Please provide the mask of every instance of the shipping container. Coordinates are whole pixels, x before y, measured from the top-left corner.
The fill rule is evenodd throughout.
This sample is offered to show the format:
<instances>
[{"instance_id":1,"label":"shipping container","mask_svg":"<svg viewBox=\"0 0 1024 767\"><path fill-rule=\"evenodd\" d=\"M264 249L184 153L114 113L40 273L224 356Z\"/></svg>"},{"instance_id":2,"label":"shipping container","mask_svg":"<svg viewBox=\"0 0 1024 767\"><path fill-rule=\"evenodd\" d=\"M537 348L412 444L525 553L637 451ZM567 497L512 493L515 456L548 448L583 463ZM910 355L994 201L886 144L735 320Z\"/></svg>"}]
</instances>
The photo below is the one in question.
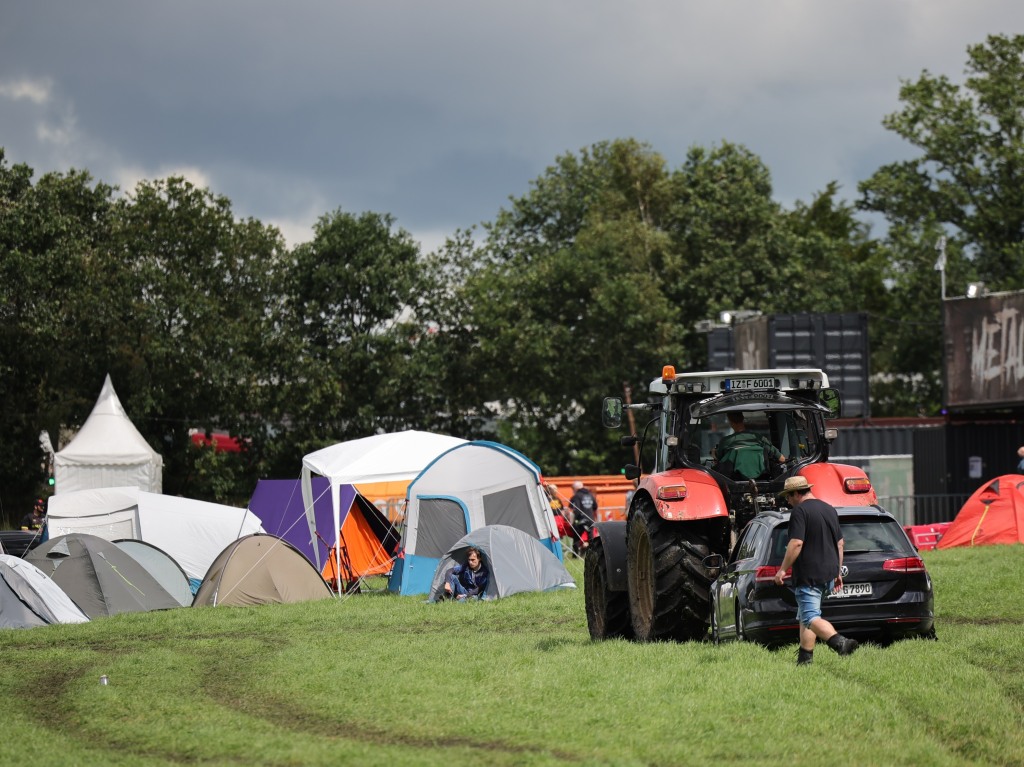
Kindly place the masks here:
<instances>
[{"instance_id":1,"label":"shipping container","mask_svg":"<svg viewBox=\"0 0 1024 767\"><path fill-rule=\"evenodd\" d=\"M760 369L806 367L823 369L829 377L830 385L839 390L843 401L843 416L865 418L870 416L869 397L869 349L866 313L824 314L779 314L759 317L738 323L732 328L735 352L735 369Z\"/></svg>"}]
</instances>

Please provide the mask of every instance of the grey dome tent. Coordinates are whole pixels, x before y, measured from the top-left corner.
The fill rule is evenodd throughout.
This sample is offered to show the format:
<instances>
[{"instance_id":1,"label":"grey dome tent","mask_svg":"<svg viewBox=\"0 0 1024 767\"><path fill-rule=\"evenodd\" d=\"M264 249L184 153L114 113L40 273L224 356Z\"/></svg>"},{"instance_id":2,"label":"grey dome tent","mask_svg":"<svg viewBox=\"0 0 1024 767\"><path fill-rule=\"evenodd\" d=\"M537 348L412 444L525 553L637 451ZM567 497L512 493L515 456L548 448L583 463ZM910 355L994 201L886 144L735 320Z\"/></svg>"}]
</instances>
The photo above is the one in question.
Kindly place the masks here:
<instances>
[{"instance_id":1,"label":"grey dome tent","mask_svg":"<svg viewBox=\"0 0 1024 767\"><path fill-rule=\"evenodd\" d=\"M498 598L529 591L545 591L561 588L575 588L575 583L562 562L535 537L519 529L503 525L488 525L468 533L453 545L441 559L435 571L431 586L429 601L436 601L442 589L446 572L456 564L465 564L468 550L473 547L479 549L490 574L484 598Z\"/></svg>"},{"instance_id":2,"label":"grey dome tent","mask_svg":"<svg viewBox=\"0 0 1024 767\"><path fill-rule=\"evenodd\" d=\"M158 547L144 541L135 539L114 540L116 546L130 555L151 573L170 595L176 598L181 606L190 606L194 596L188 576L178 563L167 553Z\"/></svg>"},{"instance_id":3,"label":"grey dome tent","mask_svg":"<svg viewBox=\"0 0 1024 767\"><path fill-rule=\"evenodd\" d=\"M69 534L49 540L26 555L26 559L45 573L92 619L128 612L137 612L180 607L180 603L136 560L111 542L99 537L85 534Z\"/></svg>"},{"instance_id":4,"label":"grey dome tent","mask_svg":"<svg viewBox=\"0 0 1024 767\"><path fill-rule=\"evenodd\" d=\"M90 620L57 585L33 564L12 555L0 555L0 628L27 628L60 623L81 623Z\"/></svg>"},{"instance_id":5,"label":"grey dome tent","mask_svg":"<svg viewBox=\"0 0 1024 767\"><path fill-rule=\"evenodd\" d=\"M212 564L196 594L191 606L245 606L274 603L290 603L330 598L334 595L318 571L299 550L283 539L273 535L257 533L238 539L227 546Z\"/></svg>"}]
</instances>

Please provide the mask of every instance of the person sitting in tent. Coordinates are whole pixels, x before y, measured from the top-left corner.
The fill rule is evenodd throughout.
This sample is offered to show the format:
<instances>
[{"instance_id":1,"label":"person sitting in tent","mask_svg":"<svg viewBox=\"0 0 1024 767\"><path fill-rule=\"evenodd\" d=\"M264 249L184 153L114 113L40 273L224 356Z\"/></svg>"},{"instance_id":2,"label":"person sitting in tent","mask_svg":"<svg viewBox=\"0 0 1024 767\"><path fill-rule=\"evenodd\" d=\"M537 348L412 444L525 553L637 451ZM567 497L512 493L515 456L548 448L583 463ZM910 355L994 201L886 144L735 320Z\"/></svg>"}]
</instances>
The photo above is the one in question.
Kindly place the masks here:
<instances>
[{"instance_id":1,"label":"person sitting in tent","mask_svg":"<svg viewBox=\"0 0 1024 767\"><path fill-rule=\"evenodd\" d=\"M41 529L45 520L45 509L43 499L36 499L34 506L33 511L22 518L20 526L22 531L37 531Z\"/></svg>"},{"instance_id":2,"label":"person sitting in tent","mask_svg":"<svg viewBox=\"0 0 1024 767\"><path fill-rule=\"evenodd\" d=\"M454 565L446 574L442 598L463 601L471 597L482 598L488 585L489 577L489 572L484 564L480 551L476 548L470 548L467 552L467 563L463 565Z\"/></svg>"}]
</instances>

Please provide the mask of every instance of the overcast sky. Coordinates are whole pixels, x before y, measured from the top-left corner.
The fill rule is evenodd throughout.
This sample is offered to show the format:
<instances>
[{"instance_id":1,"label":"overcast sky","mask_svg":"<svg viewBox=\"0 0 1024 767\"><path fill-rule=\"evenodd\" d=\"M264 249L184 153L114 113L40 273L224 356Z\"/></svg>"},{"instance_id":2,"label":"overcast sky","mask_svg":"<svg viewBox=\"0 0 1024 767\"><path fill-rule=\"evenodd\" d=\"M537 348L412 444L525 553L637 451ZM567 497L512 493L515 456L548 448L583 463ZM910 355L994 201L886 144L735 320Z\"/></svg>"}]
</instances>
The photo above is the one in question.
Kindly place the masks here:
<instances>
[{"instance_id":1,"label":"overcast sky","mask_svg":"<svg viewBox=\"0 0 1024 767\"><path fill-rule=\"evenodd\" d=\"M1024 32L1023 0L674 0L626 3L603 0L286 0L175 0L168 2L89 0L1 0L0 5L0 140L10 164L26 162L38 173L85 168L96 178L130 191L136 181L178 174L229 198L237 215L276 224L292 245L311 239L311 224L329 210L389 212L429 250L457 229L489 221L560 156L603 140L634 138L648 143L676 169L694 144L710 147L725 140L745 145L770 167L778 201L808 200L835 179L845 199L856 199L856 184L885 163L911 155L912 148L881 127L882 116L897 110L900 80L917 78L924 70L962 81L967 47L992 35Z\"/></svg>"}]
</instances>

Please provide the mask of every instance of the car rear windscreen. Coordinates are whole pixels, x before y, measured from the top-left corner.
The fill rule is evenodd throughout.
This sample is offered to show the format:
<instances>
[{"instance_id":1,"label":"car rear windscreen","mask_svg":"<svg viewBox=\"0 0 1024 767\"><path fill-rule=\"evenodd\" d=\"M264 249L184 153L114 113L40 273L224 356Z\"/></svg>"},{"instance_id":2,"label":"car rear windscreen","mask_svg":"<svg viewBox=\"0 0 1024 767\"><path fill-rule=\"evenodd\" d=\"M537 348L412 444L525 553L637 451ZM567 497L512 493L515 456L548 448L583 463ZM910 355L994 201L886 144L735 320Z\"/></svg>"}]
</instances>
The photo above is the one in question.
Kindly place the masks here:
<instances>
[{"instance_id":1,"label":"car rear windscreen","mask_svg":"<svg viewBox=\"0 0 1024 767\"><path fill-rule=\"evenodd\" d=\"M891 553L899 553L913 557L916 553L896 519L881 517L855 517L849 516L840 518L840 524L844 540L844 552L848 554L874 552ZM771 545L772 549L769 564L777 566L782 563L788 543L788 525L782 522L773 531Z\"/></svg>"}]
</instances>

